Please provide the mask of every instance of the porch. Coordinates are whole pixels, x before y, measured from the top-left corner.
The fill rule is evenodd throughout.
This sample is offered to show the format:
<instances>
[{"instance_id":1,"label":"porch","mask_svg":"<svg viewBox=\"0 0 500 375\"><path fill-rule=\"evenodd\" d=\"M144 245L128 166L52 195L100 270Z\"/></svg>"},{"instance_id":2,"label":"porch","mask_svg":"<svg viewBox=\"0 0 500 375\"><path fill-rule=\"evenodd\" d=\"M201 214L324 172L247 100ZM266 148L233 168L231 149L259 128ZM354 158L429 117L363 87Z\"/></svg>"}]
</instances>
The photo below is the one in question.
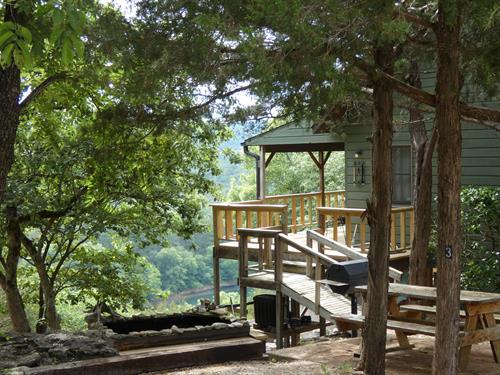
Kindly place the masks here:
<instances>
[{"instance_id":1,"label":"porch","mask_svg":"<svg viewBox=\"0 0 500 375\"><path fill-rule=\"evenodd\" d=\"M344 245L352 251L366 256L369 248L369 228L363 214L365 209L345 207L345 191L326 191L297 194L275 195L255 200L212 204L214 236L213 258L215 303L219 303L220 283L219 267L221 259L239 260L239 236L236 230L241 228L279 230L286 234L297 243L306 246L311 246L307 239L307 230L313 230ZM407 269L414 232L414 218L412 205L403 207L392 207L392 218L390 256L390 265L402 271ZM265 238L250 238L248 242L248 260L254 263L257 269L272 269L275 249L273 241ZM291 246L283 255L283 271L289 273L306 274L307 264L305 255ZM327 246L322 246L321 251L330 258L339 261L348 260L346 254ZM325 205L320 204L324 199Z\"/></svg>"}]
</instances>

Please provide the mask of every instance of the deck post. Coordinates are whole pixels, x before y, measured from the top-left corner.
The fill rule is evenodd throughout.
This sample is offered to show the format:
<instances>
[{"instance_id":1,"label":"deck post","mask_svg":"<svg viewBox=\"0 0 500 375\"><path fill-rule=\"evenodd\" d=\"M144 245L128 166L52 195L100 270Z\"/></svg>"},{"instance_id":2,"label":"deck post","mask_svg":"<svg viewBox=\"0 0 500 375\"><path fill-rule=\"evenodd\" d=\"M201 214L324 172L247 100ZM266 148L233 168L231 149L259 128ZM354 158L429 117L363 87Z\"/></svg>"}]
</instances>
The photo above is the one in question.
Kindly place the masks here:
<instances>
[{"instance_id":1,"label":"deck post","mask_svg":"<svg viewBox=\"0 0 500 375\"><path fill-rule=\"evenodd\" d=\"M219 305L220 303L220 269L219 258L217 253L217 249L214 245L213 250L213 281L214 301L215 305Z\"/></svg>"},{"instance_id":2,"label":"deck post","mask_svg":"<svg viewBox=\"0 0 500 375\"><path fill-rule=\"evenodd\" d=\"M259 179L260 189L260 194L259 199L264 199L266 195L266 186L265 177L266 161L265 150L264 146L260 146L260 158L259 160L260 166L259 170L260 174Z\"/></svg>"},{"instance_id":3,"label":"deck post","mask_svg":"<svg viewBox=\"0 0 500 375\"><path fill-rule=\"evenodd\" d=\"M283 295L281 290L282 280L283 275L282 262L282 253L286 244L280 239L278 234L275 238L275 273L276 305L276 345L277 349L281 349L283 346L283 318L284 312L283 299Z\"/></svg>"},{"instance_id":4,"label":"deck post","mask_svg":"<svg viewBox=\"0 0 500 375\"><path fill-rule=\"evenodd\" d=\"M248 243L248 237L245 235L240 235L239 242L239 274L240 296L240 318L246 318L247 314L247 308L246 304L247 298L247 290L246 285L242 284L242 279L248 276L248 253L247 249Z\"/></svg>"},{"instance_id":5,"label":"deck post","mask_svg":"<svg viewBox=\"0 0 500 375\"><path fill-rule=\"evenodd\" d=\"M324 155L323 151L319 151L319 168L320 176L319 180L321 197L320 201L320 205L321 207L325 206L325 170L324 172L325 166L326 161L325 163Z\"/></svg>"},{"instance_id":6,"label":"deck post","mask_svg":"<svg viewBox=\"0 0 500 375\"><path fill-rule=\"evenodd\" d=\"M291 300L291 317L294 318L299 318L300 320L300 305L299 303L292 299ZM300 333L293 333L291 336L291 347L299 345L300 341Z\"/></svg>"}]
</instances>

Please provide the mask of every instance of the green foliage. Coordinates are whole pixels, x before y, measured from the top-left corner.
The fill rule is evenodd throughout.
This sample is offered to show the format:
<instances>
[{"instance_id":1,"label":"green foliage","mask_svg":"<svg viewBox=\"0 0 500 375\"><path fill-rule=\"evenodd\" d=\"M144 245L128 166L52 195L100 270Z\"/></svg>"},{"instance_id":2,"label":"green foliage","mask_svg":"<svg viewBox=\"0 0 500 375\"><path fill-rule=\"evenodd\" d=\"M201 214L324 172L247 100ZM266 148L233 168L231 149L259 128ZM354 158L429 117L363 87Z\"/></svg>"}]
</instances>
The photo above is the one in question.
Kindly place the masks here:
<instances>
[{"instance_id":1,"label":"green foliage","mask_svg":"<svg viewBox=\"0 0 500 375\"><path fill-rule=\"evenodd\" d=\"M500 187L484 187L474 186L463 189L462 194L462 233L463 239L462 266L462 284L465 289L500 292L500 196Z\"/></svg>"},{"instance_id":2,"label":"green foliage","mask_svg":"<svg viewBox=\"0 0 500 375\"><path fill-rule=\"evenodd\" d=\"M310 192L319 191L319 172L317 167L312 160L309 155L302 153L291 153L281 154L277 153L266 170L267 195L274 195ZM228 200L233 201L238 201L255 199L255 167L253 159L245 158L245 173L231 180L231 187L228 193ZM325 190L339 190L344 189L345 173L344 156L344 152L333 152L328 161L325 170Z\"/></svg>"},{"instance_id":3,"label":"green foliage","mask_svg":"<svg viewBox=\"0 0 500 375\"><path fill-rule=\"evenodd\" d=\"M62 1L54 0L41 2L28 0L18 0L5 3L3 12L7 14L0 26L0 65L5 68L13 62L16 66L26 69L31 69L48 55L60 58L63 65L68 66L76 59L83 57L84 49L84 44L81 37L86 22L85 7L80 6L79 1Z\"/></svg>"}]
</instances>

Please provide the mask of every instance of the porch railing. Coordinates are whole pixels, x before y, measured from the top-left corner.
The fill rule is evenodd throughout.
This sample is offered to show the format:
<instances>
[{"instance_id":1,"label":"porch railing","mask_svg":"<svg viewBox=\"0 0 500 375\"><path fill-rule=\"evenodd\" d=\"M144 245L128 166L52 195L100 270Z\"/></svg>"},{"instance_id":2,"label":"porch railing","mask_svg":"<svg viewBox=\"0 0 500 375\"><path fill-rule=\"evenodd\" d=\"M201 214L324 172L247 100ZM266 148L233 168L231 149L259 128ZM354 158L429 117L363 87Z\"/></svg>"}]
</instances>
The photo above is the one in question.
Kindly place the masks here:
<instances>
[{"instance_id":1,"label":"porch railing","mask_svg":"<svg viewBox=\"0 0 500 375\"><path fill-rule=\"evenodd\" d=\"M367 222L364 216L365 209L351 208L347 208L317 207L318 212L320 232L324 234L327 232L328 226L331 226L332 236L335 241L339 241L339 230L343 231L344 239L344 243L349 247L359 247L362 252L366 252L368 247L367 240ZM414 235L414 208L411 206L403 207L392 207L391 215L390 251L394 251L407 250L411 248Z\"/></svg>"},{"instance_id":2,"label":"porch railing","mask_svg":"<svg viewBox=\"0 0 500 375\"><path fill-rule=\"evenodd\" d=\"M296 232L307 227L317 227L319 223L316 209L321 205L321 192L306 193L269 196L263 199L247 201L224 203L215 203L211 205L213 212L214 244L217 246L221 240L234 240L238 238L236 228L278 228L286 232ZM327 191L325 195L325 203L327 207L345 207L345 191Z\"/></svg>"}]
</instances>

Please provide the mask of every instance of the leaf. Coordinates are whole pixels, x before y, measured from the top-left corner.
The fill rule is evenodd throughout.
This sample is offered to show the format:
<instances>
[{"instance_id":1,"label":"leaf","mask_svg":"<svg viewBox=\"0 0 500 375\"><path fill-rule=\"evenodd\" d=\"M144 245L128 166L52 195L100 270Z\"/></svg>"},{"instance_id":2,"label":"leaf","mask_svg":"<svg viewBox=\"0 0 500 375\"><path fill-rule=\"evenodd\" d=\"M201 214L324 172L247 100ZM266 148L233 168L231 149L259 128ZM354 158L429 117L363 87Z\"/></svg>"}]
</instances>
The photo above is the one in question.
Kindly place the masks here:
<instances>
[{"instance_id":1,"label":"leaf","mask_svg":"<svg viewBox=\"0 0 500 375\"><path fill-rule=\"evenodd\" d=\"M60 38L64 30L64 28L62 27L54 27L49 38L49 42L52 44L56 44L57 42Z\"/></svg>"},{"instance_id":2,"label":"leaf","mask_svg":"<svg viewBox=\"0 0 500 375\"><path fill-rule=\"evenodd\" d=\"M6 21L8 22L2 22L0 25L0 32L4 31L5 30L15 30L16 27L14 23L10 21Z\"/></svg>"},{"instance_id":3,"label":"leaf","mask_svg":"<svg viewBox=\"0 0 500 375\"><path fill-rule=\"evenodd\" d=\"M27 43L31 43L32 41L32 36L31 31L27 28L23 26L20 26L19 31L23 38Z\"/></svg>"},{"instance_id":4,"label":"leaf","mask_svg":"<svg viewBox=\"0 0 500 375\"><path fill-rule=\"evenodd\" d=\"M68 19L71 26L75 31L81 31L84 25L85 17L82 18L80 15L84 15L80 12L76 11L71 11L68 16Z\"/></svg>"},{"instance_id":5,"label":"leaf","mask_svg":"<svg viewBox=\"0 0 500 375\"><path fill-rule=\"evenodd\" d=\"M6 44L11 42L14 38L15 40L15 35L12 31L8 31L0 35L0 48Z\"/></svg>"},{"instance_id":6,"label":"leaf","mask_svg":"<svg viewBox=\"0 0 500 375\"><path fill-rule=\"evenodd\" d=\"M64 15L62 11L60 9L56 8L55 8L52 15L52 20L55 27L60 26L62 26L64 22Z\"/></svg>"},{"instance_id":7,"label":"leaf","mask_svg":"<svg viewBox=\"0 0 500 375\"><path fill-rule=\"evenodd\" d=\"M29 45L24 41L19 39L16 43L19 47L21 51L23 58L23 66L27 67L28 68L32 66L32 57Z\"/></svg>"},{"instance_id":8,"label":"leaf","mask_svg":"<svg viewBox=\"0 0 500 375\"><path fill-rule=\"evenodd\" d=\"M78 57L82 58L84 53L84 43L79 38L74 35L70 35L70 38L74 48Z\"/></svg>"},{"instance_id":9,"label":"leaf","mask_svg":"<svg viewBox=\"0 0 500 375\"><path fill-rule=\"evenodd\" d=\"M71 62L74 56L72 47L70 39L68 39L68 38L64 40L62 48L62 61L64 65L69 65Z\"/></svg>"},{"instance_id":10,"label":"leaf","mask_svg":"<svg viewBox=\"0 0 500 375\"><path fill-rule=\"evenodd\" d=\"M25 66L24 65L24 60L23 55L21 50L17 48L16 47L13 51L14 63L19 67Z\"/></svg>"},{"instance_id":11,"label":"leaf","mask_svg":"<svg viewBox=\"0 0 500 375\"><path fill-rule=\"evenodd\" d=\"M5 67L5 66L9 66L11 63L12 52L14 48L14 44L12 43L10 44L8 44L2 51L0 58L0 64Z\"/></svg>"}]
</instances>

